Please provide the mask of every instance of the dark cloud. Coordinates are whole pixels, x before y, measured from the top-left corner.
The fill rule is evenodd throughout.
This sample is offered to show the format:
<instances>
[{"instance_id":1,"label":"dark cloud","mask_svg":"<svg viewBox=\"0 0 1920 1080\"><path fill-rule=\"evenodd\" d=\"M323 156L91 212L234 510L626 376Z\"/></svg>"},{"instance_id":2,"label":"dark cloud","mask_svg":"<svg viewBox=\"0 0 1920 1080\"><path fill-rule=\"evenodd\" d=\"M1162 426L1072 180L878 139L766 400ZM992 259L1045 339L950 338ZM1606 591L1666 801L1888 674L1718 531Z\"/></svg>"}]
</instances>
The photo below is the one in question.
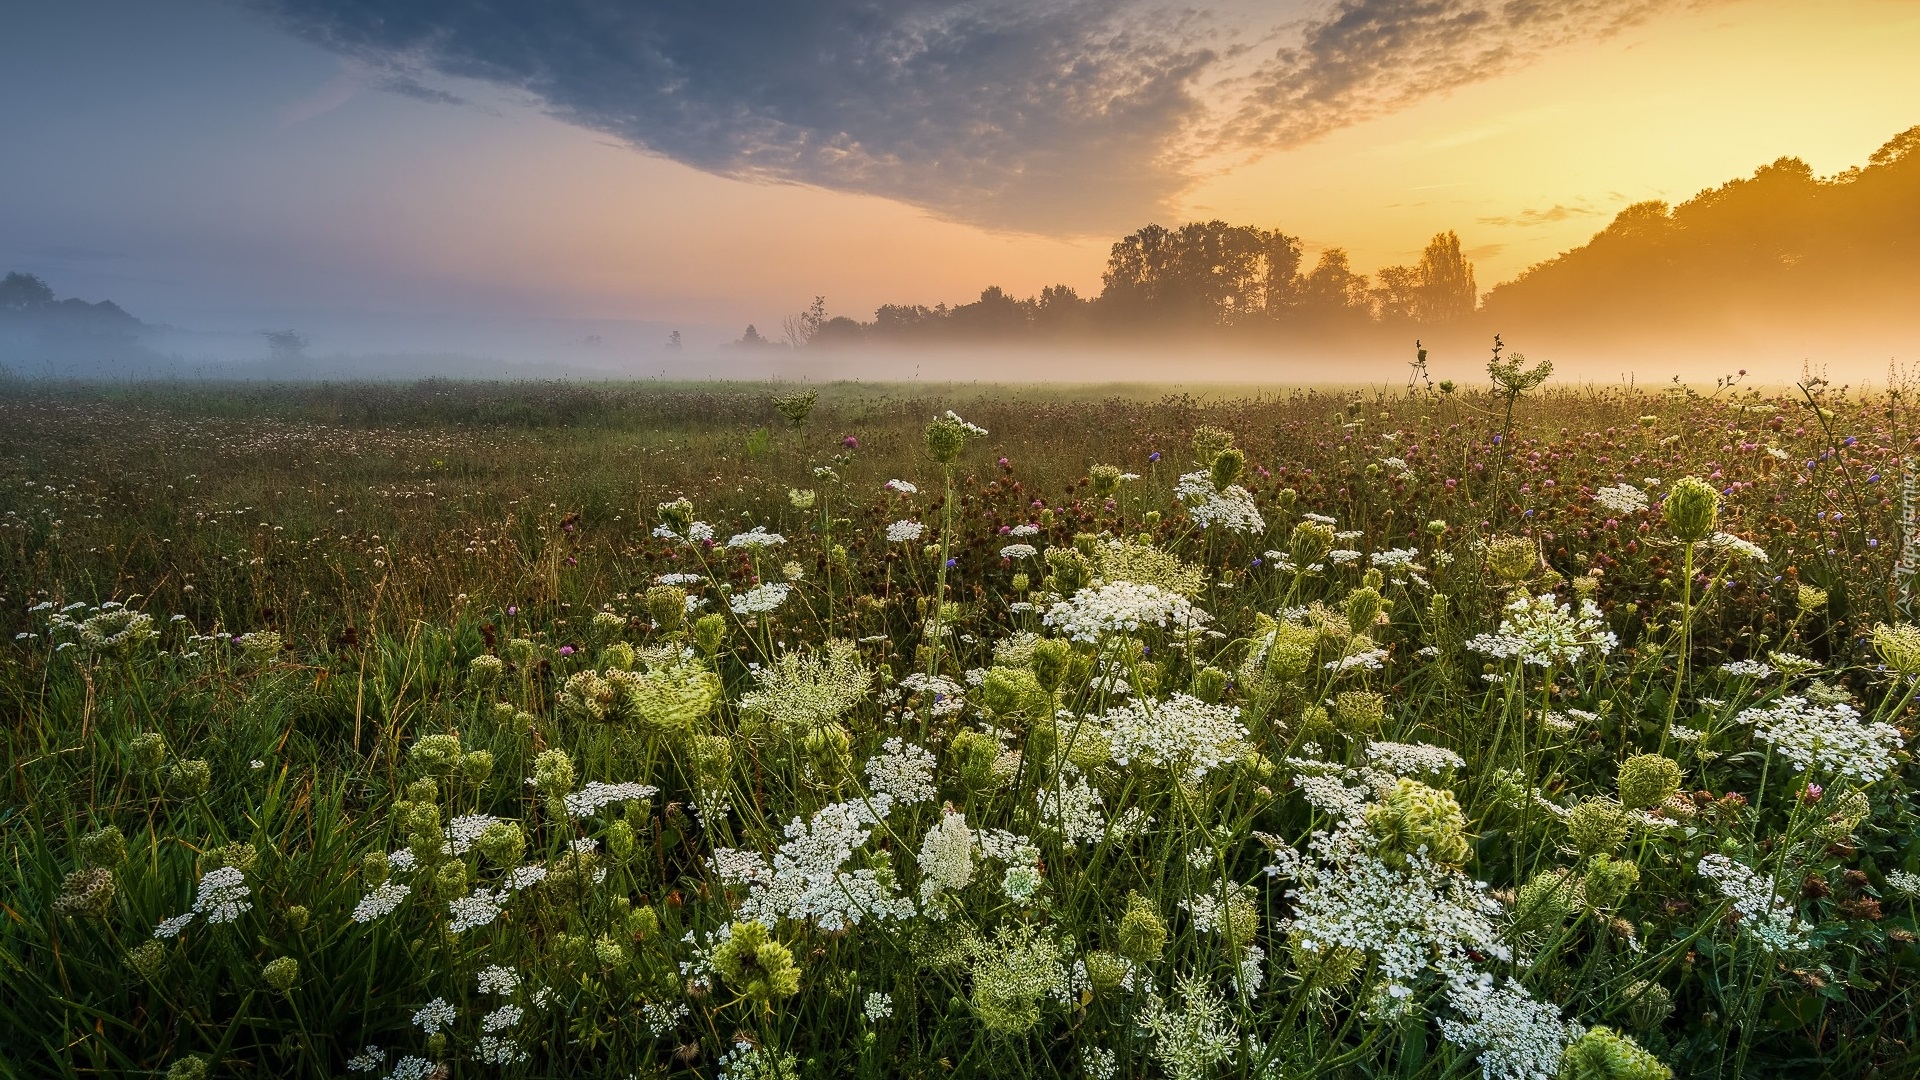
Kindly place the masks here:
<instances>
[{"instance_id":1,"label":"dark cloud","mask_svg":"<svg viewBox=\"0 0 1920 1080\"><path fill-rule=\"evenodd\" d=\"M1337 128L1526 62L1548 48L1630 26L1657 9L1654 0L1343 0L1295 27L1233 27L1211 17L1149 7L1159 0L820 0L547 0L523 5L471 0L249 0L300 36L389 72L389 88L427 99L452 96L420 80L431 73L476 79L530 93L556 115L698 168L727 176L802 182L903 200L970 223L1058 233L1110 231L1161 213L1193 180L1194 155L1227 149L1249 153L1294 146ZM1244 48L1220 44L1249 28L1294 40L1251 69Z\"/></svg>"}]
</instances>

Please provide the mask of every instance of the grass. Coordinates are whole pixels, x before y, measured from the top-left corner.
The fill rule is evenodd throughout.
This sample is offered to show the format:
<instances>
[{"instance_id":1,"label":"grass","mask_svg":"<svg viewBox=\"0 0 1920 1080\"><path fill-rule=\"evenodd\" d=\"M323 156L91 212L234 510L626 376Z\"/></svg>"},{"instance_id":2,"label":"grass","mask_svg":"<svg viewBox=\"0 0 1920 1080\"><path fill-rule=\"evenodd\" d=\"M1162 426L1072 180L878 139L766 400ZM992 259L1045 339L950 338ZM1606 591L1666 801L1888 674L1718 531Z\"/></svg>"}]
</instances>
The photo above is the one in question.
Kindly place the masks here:
<instances>
[{"instance_id":1,"label":"grass","mask_svg":"<svg viewBox=\"0 0 1920 1080\"><path fill-rule=\"evenodd\" d=\"M0 1075L340 1075L368 1045L382 1050L375 1075L1028 1076L1584 1075L1911 1075L1915 1052L1911 693L1920 655L1904 625L1902 482L1916 435L1907 398L1814 385L1791 393L1540 390L1498 393L1322 389L1200 399L1142 390L827 387L798 427L771 400L792 387L424 383L413 385L0 387L0 689L7 706ZM1706 478L1713 528L1758 547L1680 540L1662 499L1685 476ZM222 866L238 870L247 910L155 939ZM1621 770L1681 771L1678 791L1622 806ZM927 426L951 407L991 434L953 433L948 464ZM791 821L847 830L845 853L807 851ZM382 882L410 890L390 914L353 918ZM1125 609L1141 623L1071 634L1071 622ZM507 823L469 849L453 841L475 814ZM587 808L589 781L652 788ZM1594 493L1625 483L1650 505L1610 510ZM498 964L519 976L510 994L482 992L479 973ZM439 999L455 1018L436 1034L414 1016ZM765 613L742 610L752 589L789 586ZM1200 523L1251 505L1258 528ZM1366 928L1369 907L1426 921ZM918 540L888 541L894 521L923 523ZM757 526L783 543L728 547ZM455 930L462 903L492 920Z\"/></svg>"}]
</instances>

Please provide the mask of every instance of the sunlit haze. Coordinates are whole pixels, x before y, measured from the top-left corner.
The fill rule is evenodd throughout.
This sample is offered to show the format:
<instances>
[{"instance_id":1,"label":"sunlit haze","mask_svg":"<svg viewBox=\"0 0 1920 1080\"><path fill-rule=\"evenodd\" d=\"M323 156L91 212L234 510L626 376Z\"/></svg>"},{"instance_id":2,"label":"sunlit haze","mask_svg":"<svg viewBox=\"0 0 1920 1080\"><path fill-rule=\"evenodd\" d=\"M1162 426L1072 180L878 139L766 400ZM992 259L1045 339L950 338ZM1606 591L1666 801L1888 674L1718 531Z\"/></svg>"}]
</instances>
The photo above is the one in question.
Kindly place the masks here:
<instances>
[{"instance_id":1,"label":"sunlit haze","mask_svg":"<svg viewBox=\"0 0 1920 1080\"><path fill-rule=\"evenodd\" d=\"M1113 242L1143 226L1218 219L1298 237L1306 271L1326 248L1343 248L1360 275L1418 262L1431 237L1453 230L1482 292L1588 240L1631 203L1680 202L1790 155L1824 178L1858 166L1920 115L1920 5L1889 0L1578 4L1536 19L1478 2L1219 3L1189 13L1130 3L940 4L819 5L819 63L779 55L812 5L665 5L644 17L671 64L594 45L607 5L581 0L483 16L451 3L397 3L382 21L347 3L74 0L16 8L1 39L0 270L36 274L59 296L111 302L153 327L158 352L198 365L264 358L261 330L298 329L312 357L414 355L544 363L577 373L1017 378L1177 378L1141 349L1116 368L1074 349L1035 364L1033 345L1008 346L974 369L885 350L838 358L715 353L751 323L770 339L819 295L827 313L868 323L881 305L965 305L992 284L1021 299L1059 283L1096 298ZM1758 369L1785 379L1804 361L1867 379L1912 356L1913 316L1896 310L1866 329L1851 308L1840 328L1811 319L1769 331ZM1546 356L1561 348L1590 377L1661 379L1667 367L1541 334L1515 345ZM1398 377L1414 335L1383 334L1327 352L1379 358L1351 377ZM1458 372L1480 361L1488 325L1427 332ZM1234 362L1213 377L1327 380L1324 368ZM889 49L904 50L903 74L873 75ZM917 73L913 58L937 53L940 77Z\"/></svg>"}]
</instances>

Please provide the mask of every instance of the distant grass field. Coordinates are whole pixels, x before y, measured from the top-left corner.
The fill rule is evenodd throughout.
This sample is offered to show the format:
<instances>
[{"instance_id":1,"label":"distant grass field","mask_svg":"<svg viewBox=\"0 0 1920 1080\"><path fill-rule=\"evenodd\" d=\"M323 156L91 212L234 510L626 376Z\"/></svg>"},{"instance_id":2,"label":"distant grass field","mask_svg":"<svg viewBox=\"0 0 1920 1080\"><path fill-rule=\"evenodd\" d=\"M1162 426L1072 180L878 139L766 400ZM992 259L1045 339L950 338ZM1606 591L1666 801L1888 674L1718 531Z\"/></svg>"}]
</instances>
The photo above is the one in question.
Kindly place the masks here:
<instances>
[{"instance_id":1,"label":"distant grass field","mask_svg":"<svg viewBox=\"0 0 1920 1080\"><path fill-rule=\"evenodd\" d=\"M1535 389L1518 370L1475 390L920 387L554 384L0 386L0 693L8 704L0 882L0 1075L253 1075L1148 1076L1913 1075L1916 870L1912 699L1920 652L1900 563L1915 540L1902 493L1920 430L1904 393Z\"/></svg>"}]
</instances>

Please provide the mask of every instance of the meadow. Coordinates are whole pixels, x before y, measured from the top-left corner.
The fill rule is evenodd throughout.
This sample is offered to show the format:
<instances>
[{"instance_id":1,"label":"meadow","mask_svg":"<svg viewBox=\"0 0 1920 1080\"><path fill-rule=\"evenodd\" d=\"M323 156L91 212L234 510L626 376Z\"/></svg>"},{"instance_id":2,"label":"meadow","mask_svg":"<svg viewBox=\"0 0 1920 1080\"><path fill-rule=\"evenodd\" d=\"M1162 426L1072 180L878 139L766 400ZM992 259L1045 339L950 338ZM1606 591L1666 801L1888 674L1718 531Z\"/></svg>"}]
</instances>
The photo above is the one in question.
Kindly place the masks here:
<instances>
[{"instance_id":1,"label":"meadow","mask_svg":"<svg viewBox=\"0 0 1920 1080\"><path fill-rule=\"evenodd\" d=\"M1911 747L1920 632L1913 624L1915 414L1911 388L1558 387L1514 357L1476 383L1192 396L1163 390L424 383L409 385L0 385L0 690L5 706L0 885L0 1076L524 1077L1452 1077L1915 1076L1920 874Z\"/></svg>"}]
</instances>

